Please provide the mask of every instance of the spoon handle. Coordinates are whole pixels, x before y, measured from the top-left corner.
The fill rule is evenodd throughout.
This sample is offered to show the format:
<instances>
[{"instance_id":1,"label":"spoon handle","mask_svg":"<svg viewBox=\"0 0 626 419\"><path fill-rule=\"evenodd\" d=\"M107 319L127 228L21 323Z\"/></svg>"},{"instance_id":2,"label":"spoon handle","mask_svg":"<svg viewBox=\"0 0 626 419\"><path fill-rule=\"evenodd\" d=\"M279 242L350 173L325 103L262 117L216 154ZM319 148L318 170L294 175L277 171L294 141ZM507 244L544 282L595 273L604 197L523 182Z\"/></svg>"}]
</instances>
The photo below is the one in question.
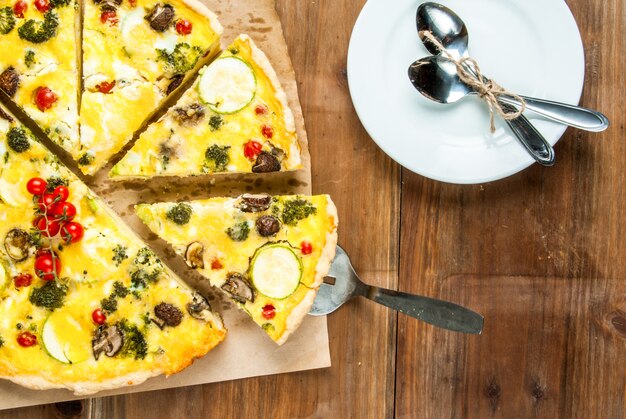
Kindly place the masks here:
<instances>
[{"instance_id":1,"label":"spoon handle","mask_svg":"<svg viewBox=\"0 0 626 419\"><path fill-rule=\"evenodd\" d=\"M555 161L555 156L553 148L545 139L542 135L530 122L523 114L517 118L510 120L505 120L512 131L531 156L540 164L546 166L552 166ZM512 106L505 103L501 103L502 107L505 112L514 112L516 109Z\"/></svg>"},{"instance_id":2,"label":"spoon handle","mask_svg":"<svg viewBox=\"0 0 626 419\"><path fill-rule=\"evenodd\" d=\"M597 132L604 131L609 125L609 121L607 117L600 112L580 107L567 104L529 97L521 96L526 101L526 109L534 112L554 121L580 129L593 132ZM499 96L500 101L519 108L522 104L514 98L509 96Z\"/></svg>"}]
</instances>

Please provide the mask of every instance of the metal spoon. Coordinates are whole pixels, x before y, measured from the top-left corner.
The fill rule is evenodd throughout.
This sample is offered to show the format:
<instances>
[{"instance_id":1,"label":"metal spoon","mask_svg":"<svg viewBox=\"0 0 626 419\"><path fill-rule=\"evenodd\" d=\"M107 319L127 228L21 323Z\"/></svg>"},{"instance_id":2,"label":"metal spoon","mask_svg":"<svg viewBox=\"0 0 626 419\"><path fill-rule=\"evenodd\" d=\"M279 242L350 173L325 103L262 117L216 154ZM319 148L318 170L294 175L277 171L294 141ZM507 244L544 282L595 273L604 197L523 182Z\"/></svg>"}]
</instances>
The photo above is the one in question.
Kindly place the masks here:
<instances>
[{"instance_id":1,"label":"metal spoon","mask_svg":"<svg viewBox=\"0 0 626 419\"><path fill-rule=\"evenodd\" d=\"M453 303L422 296L367 285L360 280L353 267L347 254L341 247L337 246L336 255L331 265L328 277L335 279L334 284L322 283L309 315L319 316L331 313L352 298L357 296L361 296L420 320L438 327L458 332L473 334L481 334L483 327L484 319L481 315L466 308Z\"/></svg>"},{"instance_id":2,"label":"metal spoon","mask_svg":"<svg viewBox=\"0 0 626 419\"><path fill-rule=\"evenodd\" d=\"M428 51L435 55L441 52L437 46L431 42L424 36L424 32L430 32L450 53L456 59L469 57L468 48L469 37L466 25L458 15L448 8L438 3L426 2L418 7L416 19L418 34ZM529 97L521 96L525 100L527 109L554 121L577 128L594 132L604 131L609 125L609 119L601 113L593 110L567 104ZM520 108L521 103L511 96L501 96L500 101Z\"/></svg>"}]
</instances>

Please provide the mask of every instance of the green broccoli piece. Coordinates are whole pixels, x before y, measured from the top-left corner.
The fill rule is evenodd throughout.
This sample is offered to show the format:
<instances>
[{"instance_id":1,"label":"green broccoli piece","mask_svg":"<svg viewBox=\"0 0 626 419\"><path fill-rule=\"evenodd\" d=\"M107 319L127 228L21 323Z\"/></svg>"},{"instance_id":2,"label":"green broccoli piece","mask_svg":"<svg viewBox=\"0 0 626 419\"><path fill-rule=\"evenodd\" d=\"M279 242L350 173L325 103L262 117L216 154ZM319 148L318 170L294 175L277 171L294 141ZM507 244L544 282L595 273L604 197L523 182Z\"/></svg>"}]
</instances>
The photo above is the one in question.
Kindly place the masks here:
<instances>
[{"instance_id":1,"label":"green broccoli piece","mask_svg":"<svg viewBox=\"0 0 626 419\"><path fill-rule=\"evenodd\" d=\"M151 249L147 247L143 247L138 251L134 261L135 264L146 265L150 265L155 263L160 264L160 262L157 258L155 254ZM185 205L188 207L185 203L180 205Z\"/></svg>"},{"instance_id":2,"label":"green broccoli piece","mask_svg":"<svg viewBox=\"0 0 626 419\"><path fill-rule=\"evenodd\" d=\"M29 68L35 63L35 52L32 50L27 50L25 54L24 61L26 66Z\"/></svg>"},{"instance_id":3,"label":"green broccoli piece","mask_svg":"<svg viewBox=\"0 0 626 419\"><path fill-rule=\"evenodd\" d=\"M224 123L223 117L220 115L212 115L209 120L209 124L211 131L216 131L220 129Z\"/></svg>"},{"instance_id":4,"label":"green broccoli piece","mask_svg":"<svg viewBox=\"0 0 626 419\"><path fill-rule=\"evenodd\" d=\"M294 198L296 199L285 201L282 216L282 221L287 225L296 225L298 221L308 217L308 216L312 214L316 214L317 208L308 201L304 199L298 198Z\"/></svg>"},{"instance_id":5,"label":"green broccoli piece","mask_svg":"<svg viewBox=\"0 0 626 419\"><path fill-rule=\"evenodd\" d=\"M118 306L117 301L115 295L112 295L109 297L101 300L101 306L103 310L107 313L113 313L117 310Z\"/></svg>"},{"instance_id":6,"label":"green broccoli piece","mask_svg":"<svg viewBox=\"0 0 626 419\"><path fill-rule=\"evenodd\" d=\"M89 153L85 153L81 155L81 156L78 160L78 164L84 166L91 165L94 161L95 157L91 154Z\"/></svg>"},{"instance_id":7,"label":"green broccoli piece","mask_svg":"<svg viewBox=\"0 0 626 419\"><path fill-rule=\"evenodd\" d=\"M192 209L190 205L185 203L180 203L171 207L166 213L166 217L175 223L179 225L183 225L189 223L192 212Z\"/></svg>"},{"instance_id":8,"label":"green broccoli piece","mask_svg":"<svg viewBox=\"0 0 626 419\"><path fill-rule=\"evenodd\" d=\"M147 288L148 284L156 282L158 278L162 271L161 269L155 269L150 272L144 269L138 269L131 274L131 279L132 289L137 290L142 290Z\"/></svg>"},{"instance_id":9,"label":"green broccoli piece","mask_svg":"<svg viewBox=\"0 0 626 419\"><path fill-rule=\"evenodd\" d=\"M114 256L113 254L112 260L116 262L116 266L118 266L126 259L128 259L128 256L126 252L127 248L121 245L116 245L116 246L113 250Z\"/></svg>"},{"instance_id":10,"label":"green broccoli piece","mask_svg":"<svg viewBox=\"0 0 626 419\"><path fill-rule=\"evenodd\" d=\"M44 19L43 21L31 19L27 20L23 25L18 28L18 35L23 39L33 43L42 43L56 36L59 23L58 17L53 11L49 11L44 14Z\"/></svg>"},{"instance_id":11,"label":"green broccoli piece","mask_svg":"<svg viewBox=\"0 0 626 419\"><path fill-rule=\"evenodd\" d=\"M246 240L249 234L250 229L248 224L245 220L241 222L236 224L226 230L227 235L233 240L238 242Z\"/></svg>"},{"instance_id":12,"label":"green broccoli piece","mask_svg":"<svg viewBox=\"0 0 626 419\"><path fill-rule=\"evenodd\" d=\"M221 147L215 144L208 147L205 153L205 158L206 160L205 165L209 171L216 172L220 172L225 171L230 159L228 151L230 148L230 146L225 146Z\"/></svg>"},{"instance_id":13,"label":"green broccoli piece","mask_svg":"<svg viewBox=\"0 0 626 419\"><path fill-rule=\"evenodd\" d=\"M67 293L68 289L66 286L58 284L56 281L49 281L41 287L34 288L28 300L34 305L52 310L63 307L65 297Z\"/></svg>"},{"instance_id":14,"label":"green broccoli piece","mask_svg":"<svg viewBox=\"0 0 626 419\"><path fill-rule=\"evenodd\" d=\"M194 68L198 60L203 53L202 48L195 46L191 46L187 43L178 43L173 51L170 53L163 49L157 49L159 54L158 59L163 60L166 64L167 68L175 74L183 74Z\"/></svg>"},{"instance_id":15,"label":"green broccoli piece","mask_svg":"<svg viewBox=\"0 0 626 419\"><path fill-rule=\"evenodd\" d=\"M7 134L8 144L11 149L17 153L21 153L26 151L30 148L30 144L28 136L26 132L23 128L19 127L12 127Z\"/></svg>"},{"instance_id":16,"label":"green broccoli piece","mask_svg":"<svg viewBox=\"0 0 626 419\"><path fill-rule=\"evenodd\" d=\"M121 282L117 281L113 284L114 288L113 293L110 295L122 298L126 297L129 293L129 291Z\"/></svg>"},{"instance_id":17,"label":"green broccoli piece","mask_svg":"<svg viewBox=\"0 0 626 419\"><path fill-rule=\"evenodd\" d=\"M57 176L51 176L46 180L47 184L47 192L53 192L56 188L57 187L62 185L64 186L68 186L69 184L68 179Z\"/></svg>"},{"instance_id":18,"label":"green broccoli piece","mask_svg":"<svg viewBox=\"0 0 626 419\"><path fill-rule=\"evenodd\" d=\"M50 0L51 5L56 8L57 8L63 7L68 5L73 1L71 0Z\"/></svg>"},{"instance_id":19,"label":"green broccoli piece","mask_svg":"<svg viewBox=\"0 0 626 419\"><path fill-rule=\"evenodd\" d=\"M7 34L12 31L16 23L13 11L10 6L5 6L7 7L0 8L0 34Z\"/></svg>"},{"instance_id":20,"label":"green broccoli piece","mask_svg":"<svg viewBox=\"0 0 626 419\"><path fill-rule=\"evenodd\" d=\"M126 357L131 357L138 360L146 358L148 347L145 337L136 325L129 323L125 318L115 325L122 331L124 338L124 342L119 354Z\"/></svg>"}]
</instances>

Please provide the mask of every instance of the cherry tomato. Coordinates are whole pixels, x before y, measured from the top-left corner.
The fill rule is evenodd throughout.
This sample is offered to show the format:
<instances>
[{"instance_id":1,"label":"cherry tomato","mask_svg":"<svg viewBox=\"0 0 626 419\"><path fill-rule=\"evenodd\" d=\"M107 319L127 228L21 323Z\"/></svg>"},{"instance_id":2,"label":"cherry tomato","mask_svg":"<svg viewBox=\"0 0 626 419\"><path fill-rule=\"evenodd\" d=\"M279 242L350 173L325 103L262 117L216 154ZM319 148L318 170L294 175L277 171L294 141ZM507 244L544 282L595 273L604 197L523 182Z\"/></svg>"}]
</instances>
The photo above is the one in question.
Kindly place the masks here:
<instances>
[{"instance_id":1,"label":"cherry tomato","mask_svg":"<svg viewBox=\"0 0 626 419\"><path fill-rule=\"evenodd\" d=\"M19 0L21 1L16 2L13 8L13 11L15 15L19 18L23 18L28 6L27 2L23 0Z\"/></svg>"},{"instance_id":2,"label":"cherry tomato","mask_svg":"<svg viewBox=\"0 0 626 419\"><path fill-rule=\"evenodd\" d=\"M50 249L48 248L39 248L36 253L36 258L37 258L44 255L51 255L52 253ZM56 253L55 256L56 258Z\"/></svg>"},{"instance_id":3,"label":"cherry tomato","mask_svg":"<svg viewBox=\"0 0 626 419\"><path fill-rule=\"evenodd\" d=\"M53 259L52 253L44 254L36 258L34 266L36 274L42 279L46 281L50 281L55 279L55 276L59 275L61 268L60 258L56 257Z\"/></svg>"},{"instance_id":4,"label":"cherry tomato","mask_svg":"<svg viewBox=\"0 0 626 419\"><path fill-rule=\"evenodd\" d=\"M64 224L61 228L61 235L66 243L75 243L81 240L84 234L84 229L81 224L76 222L71 221Z\"/></svg>"},{"instance_id":5,"label":"cherry tomato","mask_svg":"<svg viewBox=\"0 0 626 419\"><path fill-rule=\"evenodd\" d=\"M129 2L132 8L133 6L133 8L136 7L137 3L137 0L129 0Z\"/></svg>"},{"instance_id":6,"label":"cherry tomato","mask_svg":"<svg viewBox=\"0 0 626 419\"><path fill-rule=\"evenodd\" d=\"M211 269L214 270L218 270L223 268L223 266L219 259L213 259L211 263Z\"/></svg>"},{"instance_id":7,"label":"cherry tomato","mask_svg":"<svg viewBox=\"0 0 626 419\"><path fill-rule=\"evenodd\" d=\"M24 332L19 335L18 334L17 340L18 344L23 347L29 347L33 346L37 344L37 337L33 334L29 332Z\"/></svg>"},{"instance_id":8,"label":"cherry tomato","mask_svg":"<svg viewBox=\"0 0 626 419\"><path fill-rule=\"evenodd\" d=\"M271 139L272 138L274 134L274 130L269 126L268 125L264 125L261 130L263 136L269 139Z\"/></svg>"},{"instance_id":9,"label":"cherry tomato","mask_svg":"<svg viewBox=\"0 0 626 419\"><path fill-rule=\"evenodd\" d=\"M54 190L52 194L55 200L55 202L63 202L67 200L69 196L69 190L66 186L62 185L58 185Z\"/></svg>"},{"instance_id":10,"label":"cherry tomato","mask_svg":"<svg viewBox=\"0 0 626 419\"><path fill-rule=\"evenodd\" d=\"M251 140L244 145L244 156L250 160L254 160L260 154L262 149L262 145L258 142Z\"/></svg>"},{"instance_id":11,"label":"cherry tomato","mask_svg":"<svg viewBox=\"0 0 626 419\"><path fill-rule=\"evenodd\" d=\"M49 213L52 209L54 206L56 202L52 193L45 193L39 197L38 202L39 208L42 212Z\"/></svg>"},{"instance_id":12,"label":"cherry tomato","mask_svg":"<svg viewBox=\"0 0 626 419\"><path fill-rule=\"evenodd\" d=\"M35 93L35 102L37 106L40 111L44 111L51 108L58 99L58 97L50 88L46 87L39 87Z\"/></svg>"},{"instance_id":13,"label":"cherry tomato","mask_svg":"<svg viewBox=\"0 0 626 419\"><path fill-rule=\"evenodd\" d=\"M263 307L262 311L262 315L266 320L270 320L274 318L276 313L275 311L275 307L273 305L269 304Z\"/></svg>"},{"instance_id":14,"label":"cherry tomato","mask_svg":"<svg viewBox=\"0 0 626 419\"><path fill-rule=\"evenodd\" d=\"M39 217L37 224L37 228L43 236L48 237L53 237L58 234L61 227L59 222L51 219L46 220L46 217Z\"/></svg>"},{"instance_id":15,"label":"cherry tomato","mask_svg":"<svg viewBox=\"0 0 626 419\"><path fill-rule=\"evenodd\" d=\"M27 190L30 194L35 195L40 195L44 193L46 189L47 185L47 183L44 179L37 177L35 177L30 179L27 183Z\"/></svg>"},{"instance_id":16,"label":"cherry tomato","mask_svg":"<svg viewBox=\"0 0 626 419\"><path fill-rule=\"evenodd\" d=\"M76 207L72 203L68 202L58 202L51 208L50 213L53 217L59 220L66 221L71 221L76 215Z\"/></svg>"},{"instance_id":17,"label":"cherry tomato","mask_svg":"<svg viewBox=\"0 0 626 419\"><path fill-rule=\"evenodd\" d=\"M97 91L104 94L110 94L112 90L115 86L117 81L113 80L115 81L109 82L105 81L97 85L96 86Z\"/></svg>"},{"instance_id":18,"label":"cherry tomato","mask_svg":"<svg viewBox=\"0 0 626 419\"><path fill-rule=\"evenodd\" d=\"M104 23L108 23L112 25L117 25L118 21L117 15L115 10L106 10L101 13L100 18L101 23L106 24Z\"/></svg>"},{"instance_id":19,"label":"cherry tomato","mask_svg":"<svg viewBox=\"0 0 626 419\"><path fill-rule=\"evenodd\" d=\"M301 252L303 255L307 255L312 253L313 250L312 245L309 241L302 241L300 245Z\"/></svg>"},{"instance_id":20,"label":"cherry tomato","mask_svg":"<svg viewBox=\"0 0 626 419\"><path fill-rule=\"evenodd\" d=\"M192 23L189 21L185 19L179 19L176 23L175 28L178 34L183 35L189 35L192 31Z\"/></svg>"},{"instance_id":21,"label":"cherry tomato","mask_svg":"<svg viewBox=\"0 0 626 419\"><path fill-rule=\"evenodd\" d=\"M36 0L34 3L34 4L36 8L39 12L43 13L47 12L50 8L50 5L49 0Z\"/></svg>"},{"instance_id":22,"label":"cherry tomato","mask_svg":"<svg viewBox=\"0 0 626 419\"><path fill-rule=\"evenodd\" d=\"M106 316L100 308L96 309L92 312L92 319L95 324L101 325L105 323L107 318L106 317Z\"/></svg>"},{"instance_id":23,"label":"cherry tomato","mask_svg":"<svg viewBox=\"0 0 626 419\"><path fill-rule=\"evenodd\" d=\"M268 108L266 105L260 104L255 107L255 111L256 115L264 115L268 112Z\"/></svg>"},{"instance_id":24,"label":"cherry tomato","mask_svg":"<svg viewBox=\"0 0 626 419\"><path fill-rule=\"evenodd\" d=\"M14 277L14 283L16 287L27 287L31 285L32 281L32 275L29 273L20 273Z\"/></svg>"}]
</instances>

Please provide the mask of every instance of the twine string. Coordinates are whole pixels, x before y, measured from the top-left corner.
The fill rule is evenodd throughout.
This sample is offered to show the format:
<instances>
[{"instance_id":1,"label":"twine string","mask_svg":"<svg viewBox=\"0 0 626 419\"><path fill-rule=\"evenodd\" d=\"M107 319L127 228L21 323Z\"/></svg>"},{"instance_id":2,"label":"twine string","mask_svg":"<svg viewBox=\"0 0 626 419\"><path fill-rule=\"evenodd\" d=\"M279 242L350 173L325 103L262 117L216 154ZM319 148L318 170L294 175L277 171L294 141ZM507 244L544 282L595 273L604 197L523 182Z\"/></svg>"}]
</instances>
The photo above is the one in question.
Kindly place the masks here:
<instances>
[{"instance_id":1,"label":"twine string","mask_svg":"<svg viewBox=\"0 0 626 419\"><path fill-rule=\"evenodd\" d=\"M524 99L518 95L507 90L494 81L486 78L482 73L476 60L470 57L465 57L457 60L434 36L431 32L425 31L424 36L433 44L451 61L455 64L460 80L472 88L478 95L482 99L487 103L490 113L490 129L492 133L495 132L495 116L496 114L506 120L511 120L520 117L524 112L526 105ZM497 99L501 96L509 96L517 100L521 103L520 109L509 107L504 108Z\"/></svg>"}]
</instances>

